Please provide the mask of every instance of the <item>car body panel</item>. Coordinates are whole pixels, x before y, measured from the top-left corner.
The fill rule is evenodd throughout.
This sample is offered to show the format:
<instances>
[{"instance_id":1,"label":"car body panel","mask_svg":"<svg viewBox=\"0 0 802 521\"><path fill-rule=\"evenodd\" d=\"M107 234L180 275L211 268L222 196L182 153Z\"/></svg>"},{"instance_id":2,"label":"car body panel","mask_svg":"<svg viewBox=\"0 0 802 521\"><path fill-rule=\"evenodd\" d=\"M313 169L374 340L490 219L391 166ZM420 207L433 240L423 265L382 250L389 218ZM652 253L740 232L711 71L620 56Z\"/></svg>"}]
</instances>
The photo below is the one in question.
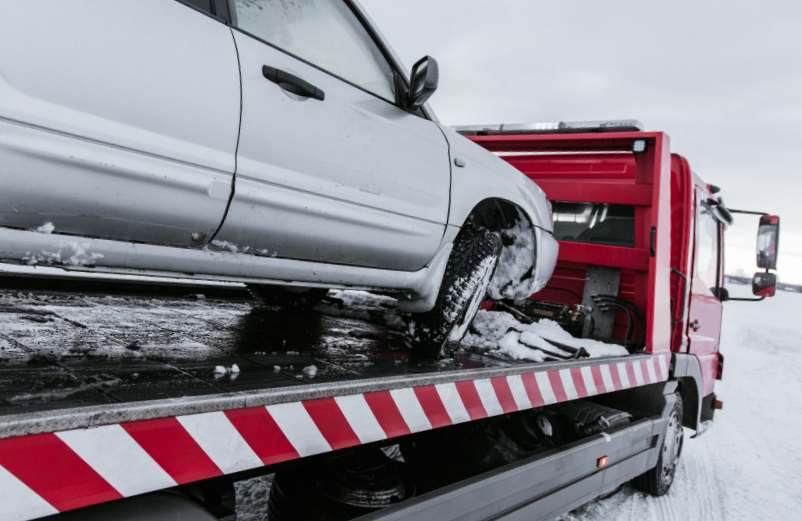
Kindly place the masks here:
<instances>
[{"instance_id":1,"label":"car body panel","mask_svg":"<svg viewBox=\"0 0 802 521\"><path fill-rule=\"evenodd\" d=\"M448 214L450 179L448 145L436 124L408 112L240 31L234 30L243 74L243 112L235 193L225 222L216 239L279 257L412 271L422 268L434 256L442 239ZM292 95L262 76L262 65L272 66L303 78L325 92L325 101Z\"/></svg>"},{"instance_id":2,"label":"car body panel","mask_svg":"<svg viewBox=\"0 0 802 521\"><path fill-rule=\"evenodd\" d=\"M426 267L416 271L399 271L267 257L207 249L192 249L48 234L0 227L0 262L30 265L36 267L58 267L68 271L95 273L106 273L171 278L178 277L190 279L308 287L364 289L392 293L404 301L406 311L425 311L431 308L434 304L458 228L449 226L441 246Z\"/></svg>"},{"instance_id":3,"label":"car body panel","mask_svg":"<svg viewBox=\"0 0 802 521\"><path fill-rule=\"evenodd\" d=\"M452 202L449 223L461 227L478 203L486 199L502 199L515 204L526 214L532 225L550 233L553 227L549 203L545 193L531 180L518 170L488 151L464 137L454 130L446 127L442 127L450 145L451 153L455 161L462 165L453 169Z\"/></svg>"},{"instance_id":4,"label":"car body panel","mask_svg":"<svg viewBox=\"0 0 802 521\"><path fill-rule=\"evenodd\" d=\"M0 225L30 229L49 222L61 233L191 247L193 238L212 234L220 224L229 195L234 167L239 114L239 77L234 44L228 27L180 3L149 0L122 2L96 2L81 0L73 2L4 2L0 26L0 173L3 189L0 193Z\"/></svg>"}]
</instances>

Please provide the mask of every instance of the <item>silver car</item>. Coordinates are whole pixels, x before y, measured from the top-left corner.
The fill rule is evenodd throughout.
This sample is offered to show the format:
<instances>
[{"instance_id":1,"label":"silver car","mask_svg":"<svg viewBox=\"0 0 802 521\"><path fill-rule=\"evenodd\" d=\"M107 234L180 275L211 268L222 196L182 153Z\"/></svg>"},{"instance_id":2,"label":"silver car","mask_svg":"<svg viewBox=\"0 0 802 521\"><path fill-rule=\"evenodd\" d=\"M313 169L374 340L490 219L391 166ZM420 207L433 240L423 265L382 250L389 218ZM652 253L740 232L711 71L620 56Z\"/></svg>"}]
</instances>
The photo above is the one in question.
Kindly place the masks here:
<instances>
[{"instance_id":1,"label":"silver car","mask_svg":"<svg viewBox=\"0 0 802 521\"><path fill-rule=\"evenodd\" d=\"M517 170L440 124L426 102L438 85L438 62L426 56L407 74L361 6L350 0L79 0L67 2L0 2L0 261L75 270L244 282L267 299L312 303L329 287L361 288L396 296L412 318L411 334L420 350L434 355L461 338L486 294L493 298L523 298L543 287L553 271L557 253L548 201L541 190Z\"/></svg>"}]
</instances>

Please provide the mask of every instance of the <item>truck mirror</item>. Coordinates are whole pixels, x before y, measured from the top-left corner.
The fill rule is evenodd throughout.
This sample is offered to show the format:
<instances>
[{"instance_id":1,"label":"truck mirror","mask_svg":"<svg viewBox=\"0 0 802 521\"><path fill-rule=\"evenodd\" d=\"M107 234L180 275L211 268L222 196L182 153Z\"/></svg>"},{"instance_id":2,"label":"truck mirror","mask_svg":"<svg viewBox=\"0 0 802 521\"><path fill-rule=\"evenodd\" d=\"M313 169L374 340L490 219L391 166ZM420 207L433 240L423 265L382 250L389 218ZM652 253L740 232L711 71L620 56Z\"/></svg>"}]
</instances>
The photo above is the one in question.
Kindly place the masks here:
<instances>
[{"instance_id":1,"label":"truck mirror","mask_svg":"<svg viewBox=\"0 0 802 521\"><path fill-rule=\"evenodd\" d=\"M422 107L434 93L437 89L439 84L439 64L432 56L425 56L414 65L411 74L409 86L409 91L406 102L407 108L411 110L416 110Z\"/></svg>"},{"instance_id":2,"label":"truck mirror","mask_svg":"<svg viewBox=\"0 0 802 521\"><path fill-rule=\"evenodd\" d=\"M722 302L726 302L730 299L730 295L729 290L723 287L718 287L720 288L714 288L713 292L716 297Z\"/></svg>"},{"instance_id":3,"label":"truck mirror","mask_svg":"<svg viewBox=\"0 0 802 521\"><path fill-rule=\"evenodd\" d=\"M757 266L762 269L773 270L777 268L779 238L780 218L775 215L763 215L760 220L757 238Z\"/></svg>"},{"instance_id":4,"label":"truck mirror","mask_svg":"<svg viewBox=\"0 0 802 521\"><path fill-rule=\"evenodd\" d=\"M768 272L759 272L754 275L752 286L752 290L754 295L761 298L765 298L774 297L776 293L777 279L776 274Z\"/></svg>"}]
</instances>

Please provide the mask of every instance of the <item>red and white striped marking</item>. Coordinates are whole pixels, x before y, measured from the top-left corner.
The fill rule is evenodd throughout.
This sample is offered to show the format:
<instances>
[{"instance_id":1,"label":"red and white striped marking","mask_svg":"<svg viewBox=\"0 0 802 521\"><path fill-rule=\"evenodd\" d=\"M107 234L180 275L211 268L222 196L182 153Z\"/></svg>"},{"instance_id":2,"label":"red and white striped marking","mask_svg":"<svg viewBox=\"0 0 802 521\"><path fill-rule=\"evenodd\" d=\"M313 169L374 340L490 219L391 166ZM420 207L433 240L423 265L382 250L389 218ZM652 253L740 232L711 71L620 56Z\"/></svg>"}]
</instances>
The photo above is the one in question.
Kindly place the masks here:
<instances>
[{"instance_id":1,"label":"red and white striped marking","mask_svg":"<svg viewBox=\"0 0 802 521\"><path fill-rule=\"evenodd\" d=\"M437 384L236 410L196 414L0 440L0 521L27 520L227 474L455 424L668 380L668 356L662 355L524 374Z\"/></svg>"}]
</instances>

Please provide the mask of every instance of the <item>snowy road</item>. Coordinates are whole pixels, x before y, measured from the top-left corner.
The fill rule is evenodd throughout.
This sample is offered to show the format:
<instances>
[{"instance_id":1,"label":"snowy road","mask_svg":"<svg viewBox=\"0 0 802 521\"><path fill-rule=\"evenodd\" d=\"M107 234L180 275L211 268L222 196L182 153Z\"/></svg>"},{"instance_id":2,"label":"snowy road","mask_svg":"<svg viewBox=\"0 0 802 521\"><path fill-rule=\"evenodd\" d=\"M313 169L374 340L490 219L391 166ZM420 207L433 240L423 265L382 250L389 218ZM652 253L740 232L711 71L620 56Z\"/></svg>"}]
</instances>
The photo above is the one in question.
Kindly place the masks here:
<instances>
[{"instance_id":1,"label":"snowy road","mask_svg":"<svg viewBox=\"0 0 802 521\"><path fill-rule=\"evenodd\" d=\"M802 519L802 407L799 402L802 392L802 294L779 293L775 299L758 303L726 303L722 347L725 358L724 381L717 384L717 393L726 406L717 415L713 428L697 440L687 439L677 479L669 495L663 498L650 498L628 488L608 500L597 501L566 517L565 521L723 521L760 520L787 521Z\"/></svg>"}]
</instances>

